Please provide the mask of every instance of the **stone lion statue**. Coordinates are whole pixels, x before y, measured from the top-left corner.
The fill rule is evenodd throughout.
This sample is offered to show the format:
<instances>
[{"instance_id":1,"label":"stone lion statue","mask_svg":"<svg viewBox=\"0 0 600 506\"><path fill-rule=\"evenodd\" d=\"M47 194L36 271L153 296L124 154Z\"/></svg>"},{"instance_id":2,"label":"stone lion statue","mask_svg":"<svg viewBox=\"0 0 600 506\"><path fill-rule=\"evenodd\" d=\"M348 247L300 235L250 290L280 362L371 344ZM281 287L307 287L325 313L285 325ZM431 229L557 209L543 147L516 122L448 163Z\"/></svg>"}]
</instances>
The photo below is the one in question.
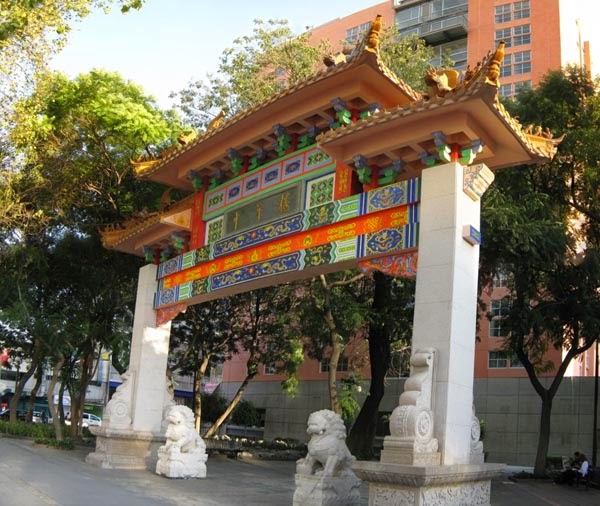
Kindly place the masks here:
<instances>
[{"instance_id":1,"label":"stone lion statue","mask_svg":"<svg viewBox=\"0 0 600 506\"><path fill-rule=\"evenodd\" d=\"M156 466L156 473L171 478L206 478L206 465L207 455L205 451L206 445L195 429L193 412L187 406L173 405L168 410L165 419L168 424L166 432L166 444L161 446L158 450L158 460Z\"/></svg>"},{"instance_id":2,"label":"stone lion statue","mask_svg":"<svg viewBox=\"0 0 600 506\"><path fill-rule=\"evenodd\" d=\"M160 447L161 451L169 453L177 452L186 453L192 453L198 451L204 452L206 447L204 442L195 429L193 412L188 407L179 405L173 405L168 412L166 418L169 424L166 431L166 437L167 441L165 445Z\"/></svg>"},{"instance_id":3,"label":"stone lion statue","mask_svg":"<svg viewBox=\"0 0 600 506\"><path fill-rule=\"evenodd\" d=\"M352 472L350 466L356 460L349 451L345 442L346 434L346 429L341 417L333 411L324 409L313 413L309 416L307 431L311 436L308 446L308 455L303 459L297 461L296 470L298 474L324 476L322 477L344 475Z\"/></svg>"}]
</instances>

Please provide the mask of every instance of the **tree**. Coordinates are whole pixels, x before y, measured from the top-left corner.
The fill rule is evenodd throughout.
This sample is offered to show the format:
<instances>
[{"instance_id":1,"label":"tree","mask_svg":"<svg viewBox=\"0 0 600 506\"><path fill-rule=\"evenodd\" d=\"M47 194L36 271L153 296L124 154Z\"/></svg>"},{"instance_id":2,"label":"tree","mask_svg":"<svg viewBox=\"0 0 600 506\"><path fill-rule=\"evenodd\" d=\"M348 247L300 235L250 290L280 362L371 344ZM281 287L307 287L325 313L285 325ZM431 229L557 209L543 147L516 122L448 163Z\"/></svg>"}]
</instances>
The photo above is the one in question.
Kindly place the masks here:
<instances>
[{"instance_id":1,"label":"tree","mask_svg":"<svg viewBox=\"0 0 600 506\"><path fill-rule=\"evenodd\" d=\"M345 348L351 339L358 336L360 330L364 328L365 303L363 290L359 282L363 280L363 274L352 271L345 271L328 276L322 275L311 279L305 284L300 298L296 316L296 323L302 335L306 337L305 348L311 358L322 360L330 349L329 358L328 386L331 410L341 415L343 414L339 400L337 384L338 365Z\"/></svg>"},{"instance_id":2,"label":"tree","mask_svg":"<svg viewBox=\"0 0 600 506\"><path fill-rule=\"evenodd\" d=\"M424 91L426 88L424 78L427 72L432 66L431 62L435 55L433 48L427 45L424 39L419 38L416 34L400 37L396 26L390 26L383 33L381 44L381 56L384 63L399 77L406 83L414 89ZM448 58L444 57L442 60L442 66L446 68L452 67L454 63Z\"/></svg>"},{"instance_id":3,"label":"tree","mask_svg":"<svg viewBox=\"0 0 600 506\"><path fill-rule=\"evenodd\" d=\"M371 291L371 304L367 314L369 354L371 378L368 394L348 436L347 443L353 455L360 459L369 460L373 457L373 443L376 433L379 405L384 395L386 374L390 370L393 346L402 344L405 349L411 341L415 283L413 279L393 278L375 270L372 276Z\"/></svg>"},{"instance_id":4,"label":"tree","mask_svg":"<svg viewBox=\"0 0 600 506\"><path fill-rule=\"evenodd\" d=\"M482 232L486 239L481 251L481 273L484 286L499 269L510 275L509 311L503 325L507 331L504 348L518 357L541 401L540 433L535 464L535 473L544 473L551 429L550 424L553 398L571 361L592 346L600 336L600 268L597 212L598 208L597 159L597 146L588 144L597 136L598 98L589 76L577 69L549 72L537 88L520 95L517 103L511 104L525 123L541 123L560 132L569 127L569 135L561 145L554 161L541 167L519 167L499 172L495 184L484 196L482 211ZM545 353L551 349L559 350L564 354L547 388L539 377L554 370L554 364L548 361Z\"/></svg>"},{"instance_id":5,"label":"tree","mask_svg":"<svg viewBox=\"0 0 600 506\"><path fill-rule=\"evenodd\" d=\"M10 190L23 209L35 217L35 224L39 229L55 223L92 233L102 224L118 221L144 207L154 209L158 207L161 189L159 185L137 180L134 176L130 162L141 154L151 152L155 154L176 137L181 128L173 113L160 111L153 100L145 95L140 87L125 80L116 73L95 70L71 80L59 73L48 74L39 80L35 92L31 97L16 104L10 138L14 151Z\"/></svg>"},{"instance_id":6,"label":"tree","mask_svg":"<svg viewBox=\"0 0 600 506\"><path fill-rule=\"evenodd\" d=\"M549 163L542 166L536 174L538 184L562 204L570 209L570 212L581 217L581 231L587 242L600 240L600 175L596 165L600 157L600 131L597 127L600 117L600 96L597 91L599 82L593 79L586 70L575 66L569 66L564 69L549 72L535 90L523 90L519 95L518 100L507 104L512 114L518 115L523 124L543 125L557 135L566 134L560 145L556 157Z\"/></svg>"},{"instance_id":7,"label":"tree","mask_svg":"<svg viewBox=\"0 0 600 506\"><path fill-rule=\"evenodd\" d=\"M178 371L182 374L189 374L194 376L194 387L193 392L194 400L193 409L195 416L196 428L199 432L202 418L202 382L210 364L224 361L236 352L235 335L230 325L230 321L233 316L233 310L229 298L223 298L188 307L186 311L174 320L171 331L170 352L168 371L172 372Z\"/></svg>"},{"instance_id":8,"label":"tree","mask_svg":"<svg viewBox=\"0 0 600 506\"><path fill-rule=\"evenodd\" d=\"M31 220L20 222L18 215L2 219L0 256L3 281L14 285L0 301L1 318L5 328L14 336L21 336L33 371L41 359L47 356L53 366L63 363L70 373L61 375L72 396L75 420L84 400L85 390L92 376L94 360L103 348L123 349L124 338L131 323L131 306L139 259L105 251L101 246L97 229L104 224L121 220L136 208L158 209L161 187L134 179L129 160L149 150L162 148L158 140L174 136L180 127L173 114L160 111L138 86L126 82L117 74L95 71L70 81L61 74L49 74L39 81L34 95L15 105L10 136L13 165L5 175L10 184L0 189L1 200L15 200ZM24 252L28 262L18 261L16 272L14 259ZM118 361L121 353L115 352L112 361Z\"/></svg>"},{"instance_id":9,"label":"tree","mask_svg":"<svg viewBox=\"0 0 600 506\"><path fill-rule=\"evenodd\" d=\"M3 121L9 117L12 104L17 100L26 96L35 80L35 74L45 69L50 57L64 46L71 28L71 23L87 16L94 7L107 9L115 0L66 0L62 1L28 0L5 0L0 3L0 77L0 117ZM122 13L141 8L145 0L118 0ZM0 123L0 128L5 126Z\"/></svg>"},{"instance_id":10,"label":"tree","mask_svg":"<svg viewBox=\"0 0 600 506\"><path fill-rule=\"evenodd\" d=\"M229 322L238 347L248 353L247 364L247 374L225 410L205 434L206 438L213 436L221 425L230 415L241 400L248 385L259 372L260 363L273 365L277 370L282 371L289 367L289 363L298 357L296 341L293 328L290 324L290 314L293 302L292 298L278 287L272 287L244 293L231 297L231 318Z\"/></svg>"},{"instance_id":11,"label":"tree","mask_svg":"<svg viewBox=\"0 0 600 506\"><path fill-rule=\"evenodd\" d=\"M196 128L204 129L219 111L225 110L229 115L233 115L254 105L261 103L287 86L291 86L311 75L329 47L326 42L313 47L308 43L310 32L299 35L293 33L286 20L272 20L264 21L259 19L254 21L254 34L235 38L233 47L225 49L221 55L217 74L208 74L204 80L190 82L187 88L171 95L179 99L179 106L187 123Z\"/></svg>"}]
</instances>

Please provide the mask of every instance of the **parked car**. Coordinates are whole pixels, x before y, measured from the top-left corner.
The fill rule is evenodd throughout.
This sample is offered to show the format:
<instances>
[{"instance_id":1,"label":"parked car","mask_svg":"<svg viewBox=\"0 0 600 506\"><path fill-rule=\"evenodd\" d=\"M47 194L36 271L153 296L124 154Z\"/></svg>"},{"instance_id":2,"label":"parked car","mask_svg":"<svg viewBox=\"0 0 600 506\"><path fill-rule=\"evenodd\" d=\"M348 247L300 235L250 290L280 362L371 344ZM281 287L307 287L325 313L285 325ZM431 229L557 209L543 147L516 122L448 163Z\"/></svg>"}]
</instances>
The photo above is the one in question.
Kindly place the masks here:
<instances>
[{"instance_id":1,"label":"parked car","mask_svg":"<svg viewBox=\"0 0 600 506\"><path fill-rule=\"evenodd\" d=\"M101 426L102 424L102 419L97 416L93 414L87 413L83 413L82 427L97 426Z\"/></svg>"}]
</instances>

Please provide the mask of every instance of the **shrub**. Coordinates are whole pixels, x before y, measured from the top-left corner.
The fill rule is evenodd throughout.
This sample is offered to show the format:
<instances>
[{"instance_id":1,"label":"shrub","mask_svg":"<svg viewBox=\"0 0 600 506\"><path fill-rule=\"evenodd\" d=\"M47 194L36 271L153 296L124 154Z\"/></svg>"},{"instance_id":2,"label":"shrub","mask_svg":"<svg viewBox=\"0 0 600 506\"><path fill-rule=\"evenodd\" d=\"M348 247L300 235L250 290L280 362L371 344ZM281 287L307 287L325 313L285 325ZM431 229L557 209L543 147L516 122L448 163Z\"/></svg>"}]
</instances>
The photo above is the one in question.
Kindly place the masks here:
<instances>
[{"instance_id":1,"label":"shrub","mask_svg":"<svg viewBox=\"0 0 600 506\"><path fill-rule=\"evenodd\" d=\"M45 438L53 437L55 433L53 425L39 424L33 424L20 421L13 423L5 421L0 421L0 433L8 434L22 437Z\"/></svg>"},{"instance_id":2,"label":"shrub","mask_svg":"<svg viewBox=\"0 0 600 506\"><path fill-rule=\"evenodd\" d=\"M55 438L38 438L33 441L37 444L41 444L63 450L74 450L75 446L72 440L68 438L60 441Z\"/></svg>"},{"instance_id":3,"label":"shrub","mask_svg":"<svg viewBox=\"0 0 600 506\"><path fill-rule=\"evenodd\" d=\"M228 404L227 400L223 397L215 393L211 394L201 393L202 421L214 423L225 410Z\"/></svg>"},{"instance_id":4,"label":"shrub","mask_svg":"<svg viewBox=\"0 0 600 506\"><path fill-rule=\"evenodd\" d=\"M231 423L237 425L249 427L257 426L259 422L259 414L252 402L245 400L241 400L235 408L231 416Z\"/></svg>"}]
</instances>

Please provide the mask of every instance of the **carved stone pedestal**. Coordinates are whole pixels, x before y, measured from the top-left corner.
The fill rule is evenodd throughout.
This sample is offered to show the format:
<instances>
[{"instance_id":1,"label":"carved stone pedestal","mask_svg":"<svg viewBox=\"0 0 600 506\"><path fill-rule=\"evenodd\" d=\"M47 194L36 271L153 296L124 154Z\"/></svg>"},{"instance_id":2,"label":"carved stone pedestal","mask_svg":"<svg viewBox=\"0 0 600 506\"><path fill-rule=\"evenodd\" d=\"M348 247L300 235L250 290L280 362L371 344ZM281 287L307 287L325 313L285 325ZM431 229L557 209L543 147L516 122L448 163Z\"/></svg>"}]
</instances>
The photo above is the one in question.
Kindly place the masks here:
<instances>
[{"instance_id":1,"label":"carved stone pedestal","mask_svg":"<svg viewBox=\"0 0 600 506\"><path fill-rule=\"evenodd\" d=\"M296 487L293 499L293 506L360 506L360 490L361 481L351 472L341 476L325 477L314 475L295 474L295 479Z\"/></svg>"},{"instance_id":2,"label":"carved stone pedestal","mask_svg":"<svg viewBox=\"0 0 600 506\"><path fill-rule=\"evenodd\" d=\"M171 478L206 478L207 472L206 461L208 457L206 453L175 453L169 452L159 449L158 454L158 461L156 467L156 473Z\"/></svg>"},{"instance_id":3,"label":"carved stone pedestal","mask_svg":"<svg viewBox=\"0 0 600 506\"><path fill-rule=\"evenodd\" d=\"M499 475L505 467L503 464L465 464L430 466L412 466L379 462L361 462L354 463L353 469L359 478L369 482L369 506L490 506L490 498L491 478Z\"/></svg>"},{"instance_id":4,"label":"carved stone pedestal","mask_svg":"<svg viewBox=\"0 0 600 506\"><path fill-rule=\"evenodd\" d=\"M133 430L120 430L91 427L90 429L96 437L96 450L86 456L86 462L102 468L115 469L142 470L146 469L154 470L156 466L158 449L165 441L165 437Z\"/></svg>"}]
</instances>

